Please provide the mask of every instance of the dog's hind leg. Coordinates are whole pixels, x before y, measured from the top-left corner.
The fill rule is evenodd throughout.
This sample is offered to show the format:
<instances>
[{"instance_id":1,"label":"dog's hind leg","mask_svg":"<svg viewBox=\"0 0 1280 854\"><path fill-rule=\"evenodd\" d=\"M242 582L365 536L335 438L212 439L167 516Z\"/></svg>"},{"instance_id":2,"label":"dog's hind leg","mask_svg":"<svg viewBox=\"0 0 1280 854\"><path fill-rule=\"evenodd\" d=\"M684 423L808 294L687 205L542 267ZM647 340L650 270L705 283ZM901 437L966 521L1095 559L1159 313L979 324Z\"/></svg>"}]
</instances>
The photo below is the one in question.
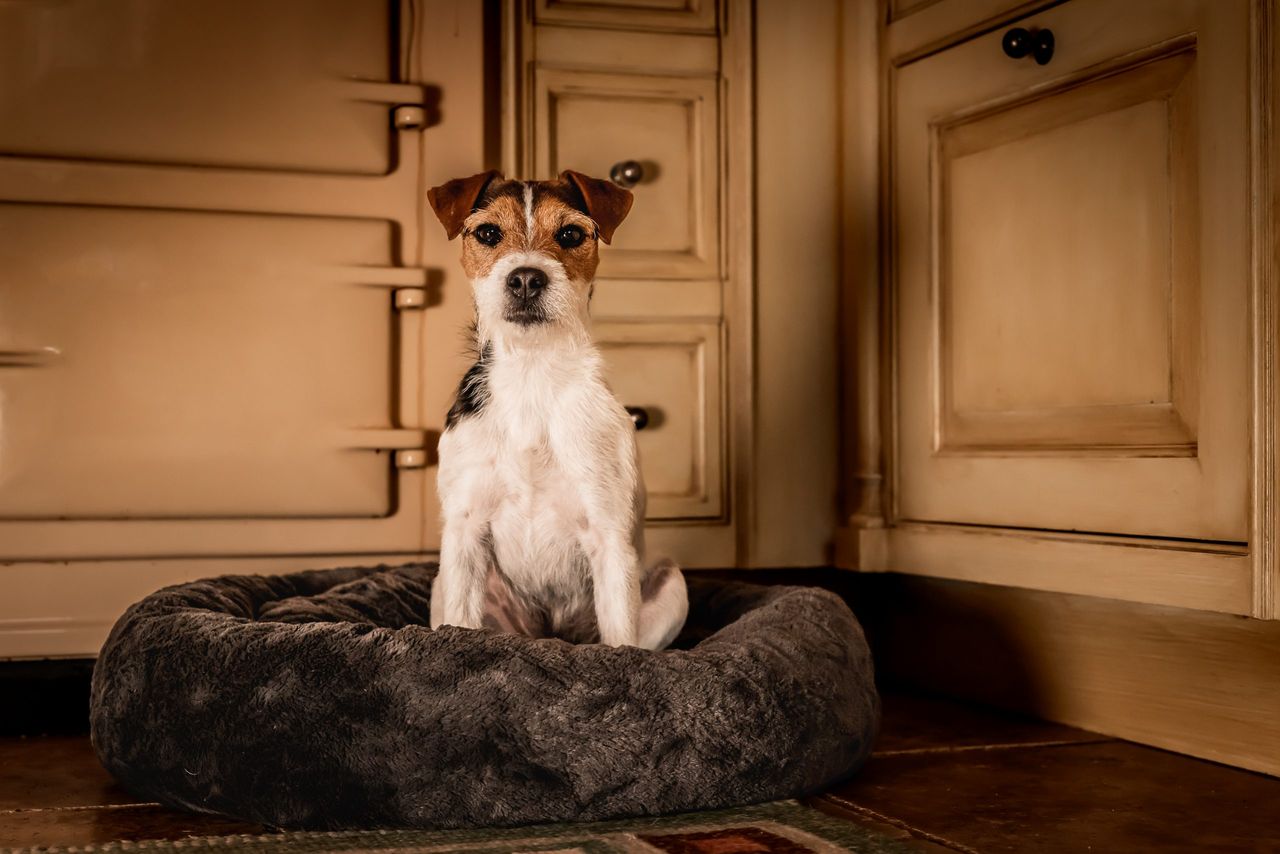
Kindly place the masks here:
<instances>
[{"instance_id":1,"label":"dog's hind leg","mask_svg":"<svg viewBox=\"0 0 1280 854\"><path fill-rule=\"evenodd\" d=\"M641 601L639 611L638 646L645 649L658 650L666 647L676 638L684 624L688 609L688 603L686 583L677 563L665 557L653 565L648 571L641 584Z\"/></svg>"}]
</instances>

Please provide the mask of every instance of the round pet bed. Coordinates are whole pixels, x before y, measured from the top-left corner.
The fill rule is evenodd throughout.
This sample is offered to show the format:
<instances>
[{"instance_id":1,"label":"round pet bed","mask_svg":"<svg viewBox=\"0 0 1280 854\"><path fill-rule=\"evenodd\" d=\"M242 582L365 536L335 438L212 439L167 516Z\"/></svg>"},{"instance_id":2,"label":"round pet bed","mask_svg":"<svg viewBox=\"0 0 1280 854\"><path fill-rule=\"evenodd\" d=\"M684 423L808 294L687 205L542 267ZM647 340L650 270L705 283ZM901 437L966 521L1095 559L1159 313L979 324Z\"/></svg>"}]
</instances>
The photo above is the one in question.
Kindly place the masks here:
<instances>
[{"instance_id":1,"label":"round pet bed","mask_svg":"<svg viewBox=\"0 0 1280 854\"><path fill-rule=\"evenodd\" d=\"M93 743L104 766L135 793L172 805L285 827L333 828L363 826L450 827L614 818L729 806L806 794L852 774L868 756L879 718L868 648L853 614L836 595L811 587L768 587L688 578L691 613L675 649L651 652L429 625L429 598L435 564L414 565L313 571L275 577L227 576L166 588L130 608L114 628L94 668L91 711Z\"/></svg>"}]
</instances>

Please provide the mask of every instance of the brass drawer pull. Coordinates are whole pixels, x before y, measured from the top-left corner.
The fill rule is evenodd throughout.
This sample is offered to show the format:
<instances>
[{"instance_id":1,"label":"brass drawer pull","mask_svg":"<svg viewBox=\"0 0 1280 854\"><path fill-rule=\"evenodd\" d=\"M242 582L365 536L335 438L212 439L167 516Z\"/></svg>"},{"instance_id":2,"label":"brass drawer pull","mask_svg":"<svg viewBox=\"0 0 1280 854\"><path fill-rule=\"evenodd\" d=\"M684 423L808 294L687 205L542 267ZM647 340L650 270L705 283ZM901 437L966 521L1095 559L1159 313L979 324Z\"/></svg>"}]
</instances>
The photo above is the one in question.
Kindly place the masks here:
<instances>
[{"instance_id":1,"label":"brass drawer pull","mask_svg":"<svg viewBox=\"0 0 1280 854\"><path fill-rule=\"evenodd\" d=\"M1050 29L1029 29L1018 27L1006 32L1002 40L1002 47L1005 54L1011 58L1018 59L1031 55L1039 66L1047 65L1053 57L1055 48L1055 37Z\"/></svg>"}]
</instances>

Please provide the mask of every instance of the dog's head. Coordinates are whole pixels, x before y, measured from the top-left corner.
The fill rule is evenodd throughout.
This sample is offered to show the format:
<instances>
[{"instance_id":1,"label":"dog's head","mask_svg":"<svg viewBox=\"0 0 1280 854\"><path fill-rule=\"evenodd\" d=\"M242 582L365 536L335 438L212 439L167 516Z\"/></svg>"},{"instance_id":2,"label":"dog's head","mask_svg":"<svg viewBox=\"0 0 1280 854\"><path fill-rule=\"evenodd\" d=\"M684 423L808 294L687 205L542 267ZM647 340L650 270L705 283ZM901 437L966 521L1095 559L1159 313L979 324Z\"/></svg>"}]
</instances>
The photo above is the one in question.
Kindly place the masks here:
<instances>
[{"instance_id":1,"label":"dog's head","mask_svg":"<svg viewBox=\"0 0 1280 854\"><path fill-rule=\"evenodd\" d=\"M568 170L555 180L526 182L504 179L499 172L492 171L448 182L429 191L427 198L450 238L463 236L462 266L474 287L478 324L483 332L547 330L585 324L598 258L598 241L608 243L632 205L632 193L611 183Z\"/></svg>"}]
</instances>

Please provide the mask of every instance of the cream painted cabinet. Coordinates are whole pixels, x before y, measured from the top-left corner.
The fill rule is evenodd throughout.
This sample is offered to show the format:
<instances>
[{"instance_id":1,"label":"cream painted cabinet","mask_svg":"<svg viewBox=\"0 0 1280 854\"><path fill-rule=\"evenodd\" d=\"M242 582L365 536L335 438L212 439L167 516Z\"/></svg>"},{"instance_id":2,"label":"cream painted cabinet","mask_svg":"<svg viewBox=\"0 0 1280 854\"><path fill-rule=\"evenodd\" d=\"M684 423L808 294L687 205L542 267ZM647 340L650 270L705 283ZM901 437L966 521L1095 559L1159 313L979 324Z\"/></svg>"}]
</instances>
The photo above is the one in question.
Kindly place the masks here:
<instances>
[{"instance_id":1,"label":"cream painted cabinet","mask_svg":"<svg viewBox=\"0 0 1280 854\"><path fill-rule=\"evenodd\" d=\"M1242 0L1071 0L1019 19L1013 3L944 3L899 9L886 34L888 123L884 128L886 269L890 348L889 485L884 527L862 528L860 566L1238 613L1269 614L1267 570L1257 549L1254 454L1257 274L1254 236L1259 157L1252 125L1268 93L1260 92L1254 26L1260 4ZM1038 58L1016 48L1021 41L1053 45Z\"/></svg>"},{"instance_id":2,"label":"cream painted cabinet","mask_svg":"<svg viewBox=\"0 0 1280 854\"><path fill-rule=\"evenodd\" d=\"M341 0L193 3L33 2L0 7L0 656L92 654L123 607L156 587L208 574L341 564L380 555L416 555L435 547L438 535L432 454L456 375L452 356L469 296L434 221L423 220L423 187L481 167L482 102L471 68L482 66L481 15L414 0L412 17L394 3ZM448 123L428 101L423 74L457 84Z\"/></svg>"},{"instance_id":3,"label":"cream painted cabinet","mask_svg":"<svg viewBox=\"0 0 1280 854\"><path fill-rule=\"evenodd\" d=\"M389 6L332 0L318 6L307 2L204 4L181 10L169 3L36 3L0 8L0 31L17 41L3 53L0 136L0 345L9 355L0 372L0 556L8 560L414 550L422 549L425 435L416 410L425 273L400 252L398 234L414 227L419 179L417 131L394 129L389 117L396 106L422 107L423 89L385 79L395 55ZM295 50L279 50L285 33Z\"/></svg>"},{"instance_id":4,"label":"cream painted cabinet","mask_svg":"<svg viewBox=\"0 0 1280 854\"><path fill-rule=\"evenodd\" d=\"M538 23L571 25L612 26L638 30L652 29L657 31L716 33L716 0L535 0L534 17Z\"/></svg>"},{"instance_id":5,"label":"cream painted cabinet","mask_svg":"<svg viewBox=\"0 0 1280 854\"><path fill-rule=\"evenodd\" d=\"M729 566L738 558L729 440L748 419L728 412L731 371L742 371L748 339L728 334L750 308L728 284L748 274L750 246L726 235L721 215L730 186L723 129L732 120L746 128L745 88L731 114L722 93L730 76L749 69L747 29L727 40L714 1L514 4L504 47L487 40L486 6L429 0L296 0L189 3L32 0L0 10L0 657L93 654L124 607L159 587L221 572L269 572L430 556L440 540L433 448L466 361L459 343L472 315L471 289L424 199L426 187L497 164L495 127L504 128L508 172L531 177L570 168L608 175L616 162L638 160L636 213L604 256L594 309L613 387L647 422L638 437L650 496L651 548L689 565ZM517 115L493 98L490 61L527 57Z\"/></svg>"},{"instance_id":6,"label":"cream painted cabinet","mask_svg":"<svg viewBox=\"0 0 1280 854\"><path fill-rule=\"evenodd\" d=\"M718 323L596 323L595 332L609 367L608 381L616 394L642 412L643 428L636 434L648 497L647 514L651 522L718 517L723 512L723 463L712 438L722 434L721 402L723 398Z\"/></svg>"},{"instance_id":7,"label":"cream painted cabinet","mask_svg":"<svg viewBox=\"0 0 1280 854\"><path fill-rule=\"evenodd\" d=\"M640 178L632 187L638 201L612 245L603 250L599 276L605 279L715 279L719 271L717 120L717 88L715 78L584 72L541 67L535 70L535 161L539 175L555 175L566 168L607 177L619 162L636 162Z\"/></svg>"},{"instance_id":8,"label":"cream painted cabinet","mask_svg":"<svg viewBox=\"0 0 1280 854\"><path fill-rule=\"evenodd\" d=\"M685 566L729 566L739 561L732 440L745 441L728 392L734 367L744 362L746 341L732 338L743 316L734 303L735 285L748 275L741 230L732 237L721 216L727 205L744 199L743 172L728 168L725 129L746 133L745 116L725 99L726 88L742 84L731 58L743 50L746 17L727 35L713 2L591 4L543 1L508 3L507 44L523 61L507 70L507 171L547 179L568 168L614 179L634 192L634 207L610 246L603 247L593 308L594 332L609 364L611 384L625 405L644 411L648 421L637 436L648 493L648 535L651 552L671 554ZM744 212L735 227L747 229L749 215ZM734 4L746 16L746 4Z\"/></svg>"},{"instance_id":9,"label":"cream painted cabinet","mask_svg":"<svg viewBox=\"0 0 1280 854\"><path fill-rule=\"evenodd\" d=\"M908 65L895 77L894 193L899 319L900 436L899 513L906 519L1240 542L1247 540L1248 320L1248 3L1217 0L1148 0L1118 4L1102 0L1076 0L1017 24L1054 33L1057 48L1046 66L1004 54L1001 30Z\"/></svg>"}]
</instances>

